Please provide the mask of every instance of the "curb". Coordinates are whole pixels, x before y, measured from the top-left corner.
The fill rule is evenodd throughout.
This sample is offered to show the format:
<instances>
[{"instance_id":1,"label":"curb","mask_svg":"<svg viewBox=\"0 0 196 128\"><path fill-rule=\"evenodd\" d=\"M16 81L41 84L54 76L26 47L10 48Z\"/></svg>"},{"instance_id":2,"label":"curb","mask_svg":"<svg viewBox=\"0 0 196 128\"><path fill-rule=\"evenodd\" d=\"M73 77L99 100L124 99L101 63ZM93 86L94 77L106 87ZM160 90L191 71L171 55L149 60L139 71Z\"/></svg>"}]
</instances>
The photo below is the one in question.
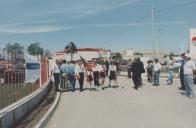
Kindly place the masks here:
<instances>
[{"instance_id":1,"label":"curb","mask_svg":"<svg viewBox=\"0 0 196 128\"><path fill-rule=\"evenodd\" d=\"M13 103L6 107L1 110L0 111L0 128L9 128L13 127L20 121L30 112L41 102L47 93L49 89L50 85L50 80L46 80L48 81L44 83L43 86L42 86L35 91L28 95L20 99L20 100Z\"/></svg>"},{"instance_id":2,"label":"curb","mask_svg":"<svg viewBox=\"0 0 196 128\"><path fill-rule=\"evenodd\" d=\"M52 116L57 107L57 106L59 102L61 93L59 92L58 91L54 102L50 108L47 112L36 125L34 128L44 128Z\"/></svg>"}]
</instances>

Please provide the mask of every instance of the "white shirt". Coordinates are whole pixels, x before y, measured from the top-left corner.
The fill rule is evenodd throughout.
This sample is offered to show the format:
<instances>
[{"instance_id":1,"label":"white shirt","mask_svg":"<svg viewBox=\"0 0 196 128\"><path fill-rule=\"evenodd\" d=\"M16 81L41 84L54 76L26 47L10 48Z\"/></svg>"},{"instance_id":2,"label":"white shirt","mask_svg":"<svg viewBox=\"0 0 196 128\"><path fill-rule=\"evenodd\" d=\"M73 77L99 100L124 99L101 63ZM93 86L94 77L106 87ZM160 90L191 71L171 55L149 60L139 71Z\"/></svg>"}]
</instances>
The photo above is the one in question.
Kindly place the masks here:
<instances>
[{"instance_id":1,"label":"white shirt","mask_svg":"<svg viewBox=\"0 0 196 128\"><path fill-rule=\"evenodd\" d=\"M105 71L106 68L102 66L106 66L105 65L101 66L103 65L98 64L98 70L99 72L104 71Z\"/></svg>"},{"instance_id":2,"label":"white shirt","mask_svg":"<svg viewBox=\"0 0 196 128\"><path fill-rule=\"evenodd\" d=\"M94 71L99 71L99 64L96 64L96 66L93 66L92 69Z\"/></svg>"},{"instance_id":3,"label":"white shirt","mask_svg":"<svg viewBox=\"0 0 196 128\"><path fill-rule=\"evenodd\" d=\"M53 68L53 73L60 73L60 69L58 65L55 65Z\"/></svg>"},{"instance_id":4,"label":"white shirt","mask_svg":"<svg viewBox=\"0 0 196 128\"><path fill-rule=\"evenodd\" d=\"M81 65L76 65L75 70L76 73L84 73L85 72L85 68L83 64L80 66Z\"/></svg>"},{"instance_id":5,"label":"white shirt","mask_svg":"<svg viewBox=\"0 0 196 128\"><path fill-rule=\"evenodd\" d=\"M186 62L184 66L184 74L191 74L189 75L193 74L193 70L196 70L196 67L194 62L190 60Z\"/></svg>"},{"instance_id":6,"label":"white shirt","mask_svg":"<svg viewBox=\"0 0 196 128\"><path fill-rule=\"evenodd\" d=\"M100 73L101 72L105 72L106 70L106 66L104 65L100 65L99 68Z\"/></svg>"},{"instance_id":7,"label":"white shirt","mask_svg":"<svg viewBox=\"0 0 196 128\"><path fill-rule=\"evenodd\" d=\"M116 65L110 65L109 67L109 71L117 71Z\"/></svg>"},{"instance_id":8,"label":"white shirt","mask_svg":"<svg viewBox=\"0 0 196 128\"><path fill-rule=\"evenodd\" d=\"M173 70L174 68L174 61L169 60L167 64L168 69L169 69Z\"/></svg>"},{"instance_id":9,"label":"white shirt","mask_svg":"<svg viewBox=\"0 0 196 128\"><path fill-rule=\"evenodd\" d=\"M161 66L160 63L156 63L155 65L154 63L154 70L152 71L157 71L161 70Z\"/></svg>"}]
</instances>

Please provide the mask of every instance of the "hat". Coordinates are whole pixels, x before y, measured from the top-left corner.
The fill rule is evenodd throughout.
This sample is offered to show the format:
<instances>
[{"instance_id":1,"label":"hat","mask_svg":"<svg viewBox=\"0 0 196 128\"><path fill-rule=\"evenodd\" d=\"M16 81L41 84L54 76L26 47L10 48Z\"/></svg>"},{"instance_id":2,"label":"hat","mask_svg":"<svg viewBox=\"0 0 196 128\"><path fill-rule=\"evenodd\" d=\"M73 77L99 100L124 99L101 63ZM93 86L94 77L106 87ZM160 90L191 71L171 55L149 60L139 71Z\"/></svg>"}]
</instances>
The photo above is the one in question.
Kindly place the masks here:
<instances>
[{"instance_id":1,"label":"hat","mask_svg":"<svg viewBox=\"0 0 196 128\"><path fill-rule=\"evenodd\" d=\"M191 55L189 53L185 53L187 54L183 55L189 58L191 58Z\"/></svg>"}]
</instances>

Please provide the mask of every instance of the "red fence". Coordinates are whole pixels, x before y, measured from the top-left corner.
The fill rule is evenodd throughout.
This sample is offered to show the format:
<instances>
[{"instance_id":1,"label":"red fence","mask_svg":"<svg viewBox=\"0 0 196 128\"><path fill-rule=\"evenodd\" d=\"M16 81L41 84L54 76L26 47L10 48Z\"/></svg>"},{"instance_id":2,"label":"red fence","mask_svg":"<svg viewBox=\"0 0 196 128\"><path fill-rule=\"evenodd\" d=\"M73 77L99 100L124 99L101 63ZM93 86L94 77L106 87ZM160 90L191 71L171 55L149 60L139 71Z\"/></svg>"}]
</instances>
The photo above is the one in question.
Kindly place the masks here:
<instances>
[{"instance_id":1,"label":"red fence","mask_svg":"<svg viewBox=\"0 0 196 128\"><path fill-rule=\"evenodd\" d=\"M47 58L42 57L40 60L40 69L41 74L39 75L39 79L33 83L25 83L25 63L24 59L22 59L19 61L17 61L7 60L2 63L0 63L0 109L1 109L13 103L30 94L34 92L35 91L48 80L48 74L49 64ZM41 82L40 80L41 77Z\"/></svg>"}]
</instances>

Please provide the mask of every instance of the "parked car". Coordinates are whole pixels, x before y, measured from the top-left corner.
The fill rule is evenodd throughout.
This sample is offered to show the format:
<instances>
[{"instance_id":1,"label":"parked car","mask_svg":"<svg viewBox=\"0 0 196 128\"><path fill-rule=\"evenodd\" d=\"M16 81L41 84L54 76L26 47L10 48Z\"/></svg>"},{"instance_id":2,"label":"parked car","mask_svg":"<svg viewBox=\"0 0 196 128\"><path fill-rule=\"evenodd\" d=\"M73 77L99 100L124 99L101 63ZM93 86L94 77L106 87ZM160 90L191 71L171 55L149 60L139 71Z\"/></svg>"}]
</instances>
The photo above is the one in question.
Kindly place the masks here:
<instances>
[{"instance_id":1,"label":"parked car","mask_svg":"<svg viewBox=\"0 0 196 128\"><path fill-rule=\"evenodd\" d=\"M18 69L6 69L5 65L0 65L0 83L2 84L6 83L5 84L13 83L11 84L15 83L13 84L18 83L23 83L25 78L25 70L24 68Z\"/></svg>"},{"instance_id":2,"label":"parked car","mask_svg":"<svg viewBox=\"0 0 196 128\"><path fill-rule=\"evenodd\" d=\"M123 60L119 61L119 70L122 71L127 71L128 69L128 61L126 60Z\"/></svg>"}]
</instances>

